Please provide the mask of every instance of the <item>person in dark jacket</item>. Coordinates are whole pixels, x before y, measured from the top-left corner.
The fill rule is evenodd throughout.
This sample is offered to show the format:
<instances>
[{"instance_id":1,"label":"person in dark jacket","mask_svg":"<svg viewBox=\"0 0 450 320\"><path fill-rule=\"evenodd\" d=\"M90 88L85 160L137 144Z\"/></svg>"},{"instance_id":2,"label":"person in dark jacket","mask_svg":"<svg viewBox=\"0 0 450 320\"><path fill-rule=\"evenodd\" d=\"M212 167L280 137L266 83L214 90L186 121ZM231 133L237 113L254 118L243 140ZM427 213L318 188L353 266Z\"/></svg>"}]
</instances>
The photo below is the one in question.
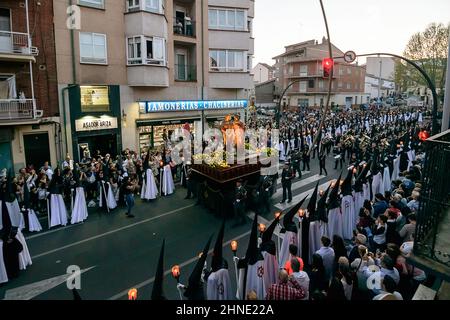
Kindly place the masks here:
<instances>
[{"instance_id":1,"label":"person in dark jacket","mask_svg":"<svg viewBox=\"0 0 450 320\"><path fill-rule=\"evenodd\" d=\"M319 254L315 253L312 257L312 263L311 270L309 274L310 280L310 293L313 293L317 291L322 291L326 290L328 286L325 277L325 270L322 257Z\"/></svg>"},{"instance_id":2,"label":"person in dark jacket","mask_svg":"<svg viewBox=\"0 0 450 320\"><path fill-rule=\"evenodd\" d=\"M388 203L387 202L382 194L379 193L375 195L375 202L373 205L373 215L375 219L379 217L377 216L384 214L388 207Z\"/></svg>"}]
</instances>

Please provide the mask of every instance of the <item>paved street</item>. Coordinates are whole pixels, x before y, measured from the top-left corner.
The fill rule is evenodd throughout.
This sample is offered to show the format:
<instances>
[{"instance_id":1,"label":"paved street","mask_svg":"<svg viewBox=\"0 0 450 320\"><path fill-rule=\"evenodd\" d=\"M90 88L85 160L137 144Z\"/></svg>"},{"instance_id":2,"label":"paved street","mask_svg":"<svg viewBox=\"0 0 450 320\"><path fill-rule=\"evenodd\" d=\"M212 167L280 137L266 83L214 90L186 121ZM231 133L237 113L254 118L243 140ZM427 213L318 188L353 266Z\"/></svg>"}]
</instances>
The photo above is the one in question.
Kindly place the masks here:
<instances>
[{"instance_id":1,"label":"paved street","mask_svg":"<svg viewBox=\"0 0 450 320\"><path fill-rule=\"evenodd\" d=\"M108 215L93 210L85 223L27 236L27 242L34 264L21 273L19 277L0 287L0 298L29 299L50 299L61 300L72 299L72 293L67 289L64 276L68 266L77 265L83 270L90 269L82 274L80 295L84 299L125 299L129 288L139 288L139 299L150 299L152 285L162 240L166 238L166 251L164 265L166 270L165 287L166 296L170 299L179 299L176 282L169 274L171 266L175 264L181 264L181 281L186 283L199 253L210 235L217 232L220 225L220 219L202 207L195 206L195 200L184 200L185 190L179 187L174 195L147 204L137 199L134 211L136 218L127 220L123 209L117 209ZM305 172L301 180L296 179L293 184L294 201L288 206L293 205L307 194L313 190L318 180L323 187L331 180L337 178L338 172L332 169L334 165L331 153L327 165L329 177L318 176L318 160L311 160L311 172ZM232 239L239 241L238 255L243 256L246 250L251 222L250 217L245 225L231 229L232 222L227 223L224 242L224 255L228 262L233 286L235 286L235 275L229 243ZM278 191L272 199L273 211L289 207L278 203L283 195ZM262 218L263 223L273 219L271 215Z\"/></svg>"}]
</instances>

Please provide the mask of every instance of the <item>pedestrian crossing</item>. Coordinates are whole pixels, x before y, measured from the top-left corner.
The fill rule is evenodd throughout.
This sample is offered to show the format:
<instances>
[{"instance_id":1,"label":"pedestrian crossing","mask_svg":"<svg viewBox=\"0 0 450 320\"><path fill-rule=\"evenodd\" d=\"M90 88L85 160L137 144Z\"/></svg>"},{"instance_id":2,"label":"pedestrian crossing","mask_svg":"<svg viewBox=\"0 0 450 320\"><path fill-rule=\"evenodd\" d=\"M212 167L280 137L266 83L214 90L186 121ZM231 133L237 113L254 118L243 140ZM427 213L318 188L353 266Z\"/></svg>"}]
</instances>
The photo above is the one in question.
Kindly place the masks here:
<instances>
[{"instance_id":1,"label":"pedestrian crossing","mask_svg":"<svg viewBox=\"0 0 450 320\"><path fill-rule=\"evenodd\" d=\"M312 183L314 183L319 180L325 177L325 176L317 174L314 175L309 177L301 180L292 184L292 191L297 190ZM283 192L281 185L273 195L273 199L281 197L283 193Z\"/></svg>"},{"instance_id":2,"label":"pedestrian crossing","mask_svg":"<svg viewBox=\"0 0 450 320\"><path fill-rule=\"evenodd\" d=\"M308 196L308 200L309 199L314 191L315 187L314 185L314 187L293 197L292 202L290 203L276 204L275 207L281 210L285 210L290 208L294 206L301 201L304 197ZM329 185L331 183L332 179L322 184L319 184L319 190L322 189L326 189ZM320 178L315 181L322 179ZM321 176L322 178L325 176ZM294 194L294 189L293 192Z\"/></svg>"}]
</instances>

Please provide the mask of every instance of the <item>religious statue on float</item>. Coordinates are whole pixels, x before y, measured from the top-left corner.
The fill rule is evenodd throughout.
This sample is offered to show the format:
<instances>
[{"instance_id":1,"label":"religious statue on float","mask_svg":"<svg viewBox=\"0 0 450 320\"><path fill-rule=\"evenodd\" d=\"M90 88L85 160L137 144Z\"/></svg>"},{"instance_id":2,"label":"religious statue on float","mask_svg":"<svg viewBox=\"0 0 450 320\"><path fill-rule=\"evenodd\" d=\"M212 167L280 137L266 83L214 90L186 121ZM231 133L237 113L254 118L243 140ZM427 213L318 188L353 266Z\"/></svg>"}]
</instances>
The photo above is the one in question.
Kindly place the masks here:
<instances>
[{"instance_id":1,"label":"religious statue on float","mask_svg":"<svg viewBox=\"0 0 450 320\"><path fill-rule=\"evenodd\" d=\"M232 138L233 146L239 149L244 147L245 137L245 126L240 120L240 116L237 114L233 116L231 115L227 115L222 123L220 128L222 133L224 146L226 148L229 137L231 140Z\"/></svg>"}]
</instances>

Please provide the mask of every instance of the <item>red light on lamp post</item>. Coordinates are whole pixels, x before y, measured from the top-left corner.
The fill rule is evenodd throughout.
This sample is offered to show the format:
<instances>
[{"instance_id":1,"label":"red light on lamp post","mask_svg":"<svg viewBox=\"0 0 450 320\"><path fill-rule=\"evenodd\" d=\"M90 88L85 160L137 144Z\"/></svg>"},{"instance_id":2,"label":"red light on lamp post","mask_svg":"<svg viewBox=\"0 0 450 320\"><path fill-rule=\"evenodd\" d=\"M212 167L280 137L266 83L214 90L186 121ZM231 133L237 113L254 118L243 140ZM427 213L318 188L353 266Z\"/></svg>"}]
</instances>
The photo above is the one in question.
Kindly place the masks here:
<instances>
[{"instance_id":1,"label":"red light on lamp post","mask_svg":"<svg viewBox=\"0 0 450 320\"><path fill-rule=\"evenodd\" d=\"M334 65L334 60L331 58L327 58L322 60L323 76L325 78L329 78L332 73Z\"/></svg>"}]
</instances>

